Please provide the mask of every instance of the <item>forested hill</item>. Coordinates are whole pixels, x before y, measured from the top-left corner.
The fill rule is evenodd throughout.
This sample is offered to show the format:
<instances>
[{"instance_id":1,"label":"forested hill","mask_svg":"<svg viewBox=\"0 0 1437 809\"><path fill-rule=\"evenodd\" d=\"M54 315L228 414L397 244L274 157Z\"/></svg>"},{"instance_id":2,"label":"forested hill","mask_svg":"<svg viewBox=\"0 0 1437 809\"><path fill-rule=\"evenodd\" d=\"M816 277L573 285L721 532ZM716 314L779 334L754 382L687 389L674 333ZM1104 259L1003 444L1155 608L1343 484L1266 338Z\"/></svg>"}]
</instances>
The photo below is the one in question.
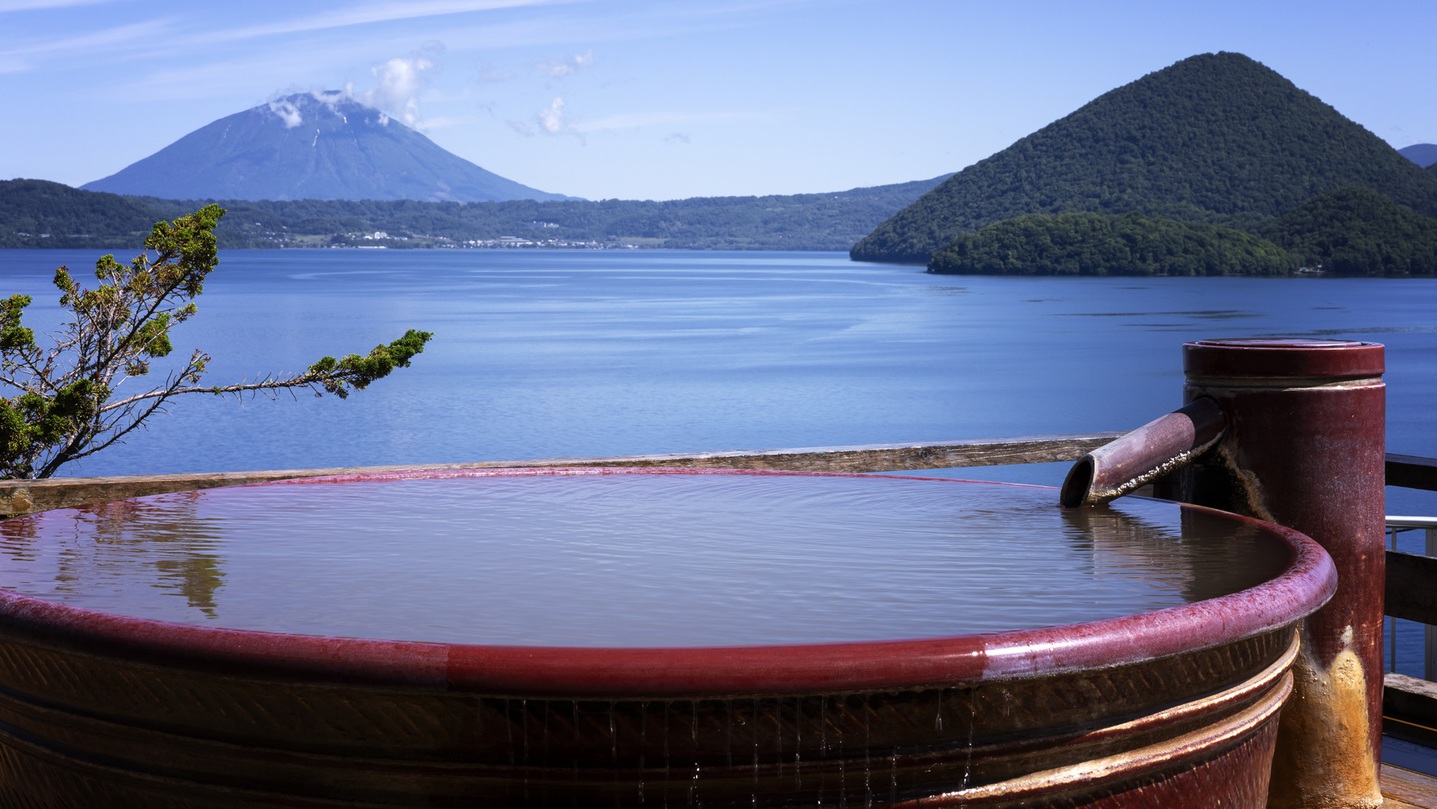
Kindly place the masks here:
<instances>
[{"instance_id":1,"label":"forested hill","mask_svg":"<svg viewBox=\"0 0 1437 809\"><path fill-rule=\"evenodd\" d=\"M1437 216L1437 181L1374 135L1270 69L1239 53L1217 53L1191 57L1112 91L994 155L963 170L884 223L856 245L850 254L858 260L922 263L958 236L1019 215L1077 211L1107 214L1136 213L1252 231L1321 194L1352 186L1369 187L1420 213Z\"/></svg>"},{"instance_id":2,"label":"forested hill","mask_svg":"<svg viewBox=\"0 0 1437 809\"><path fill-rule=\"evenodd\" d=\"M138 199L108 193L81 191L62 184L40 180L19 179L0 183L0 247L59 247L105 245L139 245L154 223L164 217L161 207Z\"/></svg>"},{"instance_id":3,"label":"forested hill","mask_svg":"<svg viewBox=\"0 0 1437 809\"><path fill-rule=\"evenodd\" d=\"M874 227L946 178L940 178L830 193L755 197L719 197L664 201L517 200L496 202L340 201L220 201L229 212L215 230L222 248L364 246L409 247L596 247L629 246L698 249L846 250ZM0 181L0 247L92 247L117 250L137 248L155 221L174 218L203 206L204 201L179 201L84 191L41 180Z\"/></svg>"},{"instance_id":4,"label":"forested hill","mask_svg":"<svg viewBox=\"0 0 1437 809\"><path fill-rule=\"evenodd\" d=\"M1184 222L1137 214L1107 215L1083 212L1070 212L1056 215L1036 214L1016 217L961 236L933 256L929 264L929 272L955 274L1106 276L1110 275L1214 276L1229 275L1287 275L1299 269L1297 256L1277 244L1246 232L1214 225Z\"/></svg>"},{"instance_id":5,"label":"forested hill","mask_svg":"<svg viewBox=\"0 0 1437 809\"><path fill-rule=\"evenodd\" d=\"M1309 267L1320 267L1327 274L1350 276L1384 276L1437 275L1437 218L1419 215L1368 188L1347 188L1319 196L1268 224L1260 234L1286 249L1295 260Z\"/></svg>"}]
</instances>

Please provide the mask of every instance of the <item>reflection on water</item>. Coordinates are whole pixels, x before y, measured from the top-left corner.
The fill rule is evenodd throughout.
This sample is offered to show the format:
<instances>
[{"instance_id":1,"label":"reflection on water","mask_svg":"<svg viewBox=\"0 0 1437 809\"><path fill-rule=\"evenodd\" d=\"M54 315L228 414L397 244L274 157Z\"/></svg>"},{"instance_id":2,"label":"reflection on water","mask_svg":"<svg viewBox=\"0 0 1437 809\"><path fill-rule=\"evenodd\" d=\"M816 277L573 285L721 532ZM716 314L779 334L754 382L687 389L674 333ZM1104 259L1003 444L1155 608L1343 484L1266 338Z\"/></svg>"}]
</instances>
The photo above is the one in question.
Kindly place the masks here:
<instances>
[{"instance_id":1,"label":"reflection on water","mask_svg":"<svg viewBox=\"0 0 1437 809\"><path fill-rule=\"evenodd\" d=\"M225 579L214 549L225 531L218 518L199 513L203 497L200 492L181 492L161 499L147 498L104 504L65 512L61 519L42 523L59 530L50 530L28 519L0 520L0 557L5 558L4 570L28 570L32 576L51 578L49 595L66 602L82 602L93 599L122 604L132 599L145 601L146 588L164 596L179 596L187 607L210 619L216 618L217 594ZM183 608L174 618L183 620ZM8 574L0 584L9 585Z\"/></svg>"},{"instance_id":2,"label":"reflection on water","mask_svg":"<svg viewBox=\"0 0 1437 809\"><path fill-rule=\"evenodd\" d=\"M1227 594L1275 576L1288 556L1281 543L1221 520L1188 515L1171 504L1130 498L1110 508L1065 513L1052 490L912 478L799 476L622 474L389 480L264 486L191 492L0 522L0 584L24 593L108 611L228 627L400 639L538 645L721 645L936 637L1095 620Z\"/></svg>"},{"instance_id":3,"label":"reflection on water","mask_svg":"<svg viewBox=\"0 0 1437 809\"><path fill-rule=\"evenodd\" d=\"M1258 527L1204 511L1182 510L1178 531L1174 532L1169 505L1131 498L1109 506L1061 511L1067 534L1075 549L1091 560L1092 576L1115 576L1149 581L1155 589L1180 593L1184 603L1220 597L1274 578L1290 563L1290 551L1281 543L1261 540Z\"/></svg>"}]
</instances>

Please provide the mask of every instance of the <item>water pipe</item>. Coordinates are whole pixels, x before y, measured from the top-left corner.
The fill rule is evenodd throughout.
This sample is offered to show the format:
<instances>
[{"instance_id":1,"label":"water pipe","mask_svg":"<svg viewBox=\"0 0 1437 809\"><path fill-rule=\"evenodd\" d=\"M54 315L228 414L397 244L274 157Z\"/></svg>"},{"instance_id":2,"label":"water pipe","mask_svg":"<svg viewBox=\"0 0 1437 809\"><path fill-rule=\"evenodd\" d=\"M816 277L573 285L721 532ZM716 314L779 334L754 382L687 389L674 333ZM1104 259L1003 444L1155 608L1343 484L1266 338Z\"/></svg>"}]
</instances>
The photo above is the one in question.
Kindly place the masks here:
<instances>
[{"instance_id":1,"label":"water pipe","mask_svg":"<svg viewBox=\"0 0 1437 809\"><path fill-rule=\"evenodd\" d=\"M1222 436L1226 425L1222 408L1212 398L1200 397L1178 410L1163 416L1083 456L1071 468L1062 486L1059 502L1066 508L1100 505L1130 492L1164 475L1174 472L1217 443Z\"/></svg>"}]
</instances>

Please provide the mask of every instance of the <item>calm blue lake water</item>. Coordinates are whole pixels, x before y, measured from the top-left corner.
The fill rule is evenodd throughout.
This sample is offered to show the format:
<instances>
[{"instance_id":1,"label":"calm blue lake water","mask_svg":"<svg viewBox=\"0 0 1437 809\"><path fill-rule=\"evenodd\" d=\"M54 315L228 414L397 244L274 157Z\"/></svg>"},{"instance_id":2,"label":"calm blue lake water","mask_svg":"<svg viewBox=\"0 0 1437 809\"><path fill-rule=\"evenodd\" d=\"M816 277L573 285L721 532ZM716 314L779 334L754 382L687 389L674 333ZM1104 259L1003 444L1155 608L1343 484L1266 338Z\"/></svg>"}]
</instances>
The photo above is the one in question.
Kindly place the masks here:
<instances>
[{"instance_id":1,"label":"calm blue lake water","mask_svg":"<svg viewBox=\"0 0 1437 809\"><path fill-rule=\"evenodd\" d=\"M346 401L282 396L280 402L184 399L147 431L71 470L71 475L413 463L880 443L1120 430L1138 425L1181 404L1180 346L1186 340L1223 337L1310 336L1378 341L1387 344L1390 450L1437 456L1437 433L1428 414L1437 386L1437 279L1081 279L930 276L913 267L851 263L842 253L405 251L227 251L200 301L200 315L177 332L177 354L196 346L214 355L210 381L225 382L302 369L322 354L363 351L414 326L437 334L415 365ZM80 274L93 265L94 253L0 250L0 289L34 295L31 317L37 325L56 314L51 274L63 262Z\"/></svg>"}]
</instances>

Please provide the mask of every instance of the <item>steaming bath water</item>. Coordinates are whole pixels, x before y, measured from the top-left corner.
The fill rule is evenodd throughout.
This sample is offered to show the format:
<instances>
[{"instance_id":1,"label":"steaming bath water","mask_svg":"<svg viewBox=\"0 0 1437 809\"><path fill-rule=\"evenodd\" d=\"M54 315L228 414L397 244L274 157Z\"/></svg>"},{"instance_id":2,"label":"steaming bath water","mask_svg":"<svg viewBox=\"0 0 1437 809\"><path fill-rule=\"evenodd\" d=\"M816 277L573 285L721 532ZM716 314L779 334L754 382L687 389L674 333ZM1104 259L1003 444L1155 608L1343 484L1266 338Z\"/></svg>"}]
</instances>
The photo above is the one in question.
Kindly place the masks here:
<instances>
[{"instance_id":1,"label":"steaming bath water","mask_svg":"<svg viewBox=\"0 0 1437 809\"><path fill-rule=\"evenodd\" d=\"M1094 621L1226 595L1271 579L1290 561L1289 548L1265 534L1187 514L1167 503L1129 498L1109 509L1064 512L1050 489L893 477L784 474L625 474L604 473L417 476L279 484L179 493L0 522L0 586L50 601L142 618L301 634L488 644L636 647L758 645L943 637Z\"/></svg>"}]
</instances>

